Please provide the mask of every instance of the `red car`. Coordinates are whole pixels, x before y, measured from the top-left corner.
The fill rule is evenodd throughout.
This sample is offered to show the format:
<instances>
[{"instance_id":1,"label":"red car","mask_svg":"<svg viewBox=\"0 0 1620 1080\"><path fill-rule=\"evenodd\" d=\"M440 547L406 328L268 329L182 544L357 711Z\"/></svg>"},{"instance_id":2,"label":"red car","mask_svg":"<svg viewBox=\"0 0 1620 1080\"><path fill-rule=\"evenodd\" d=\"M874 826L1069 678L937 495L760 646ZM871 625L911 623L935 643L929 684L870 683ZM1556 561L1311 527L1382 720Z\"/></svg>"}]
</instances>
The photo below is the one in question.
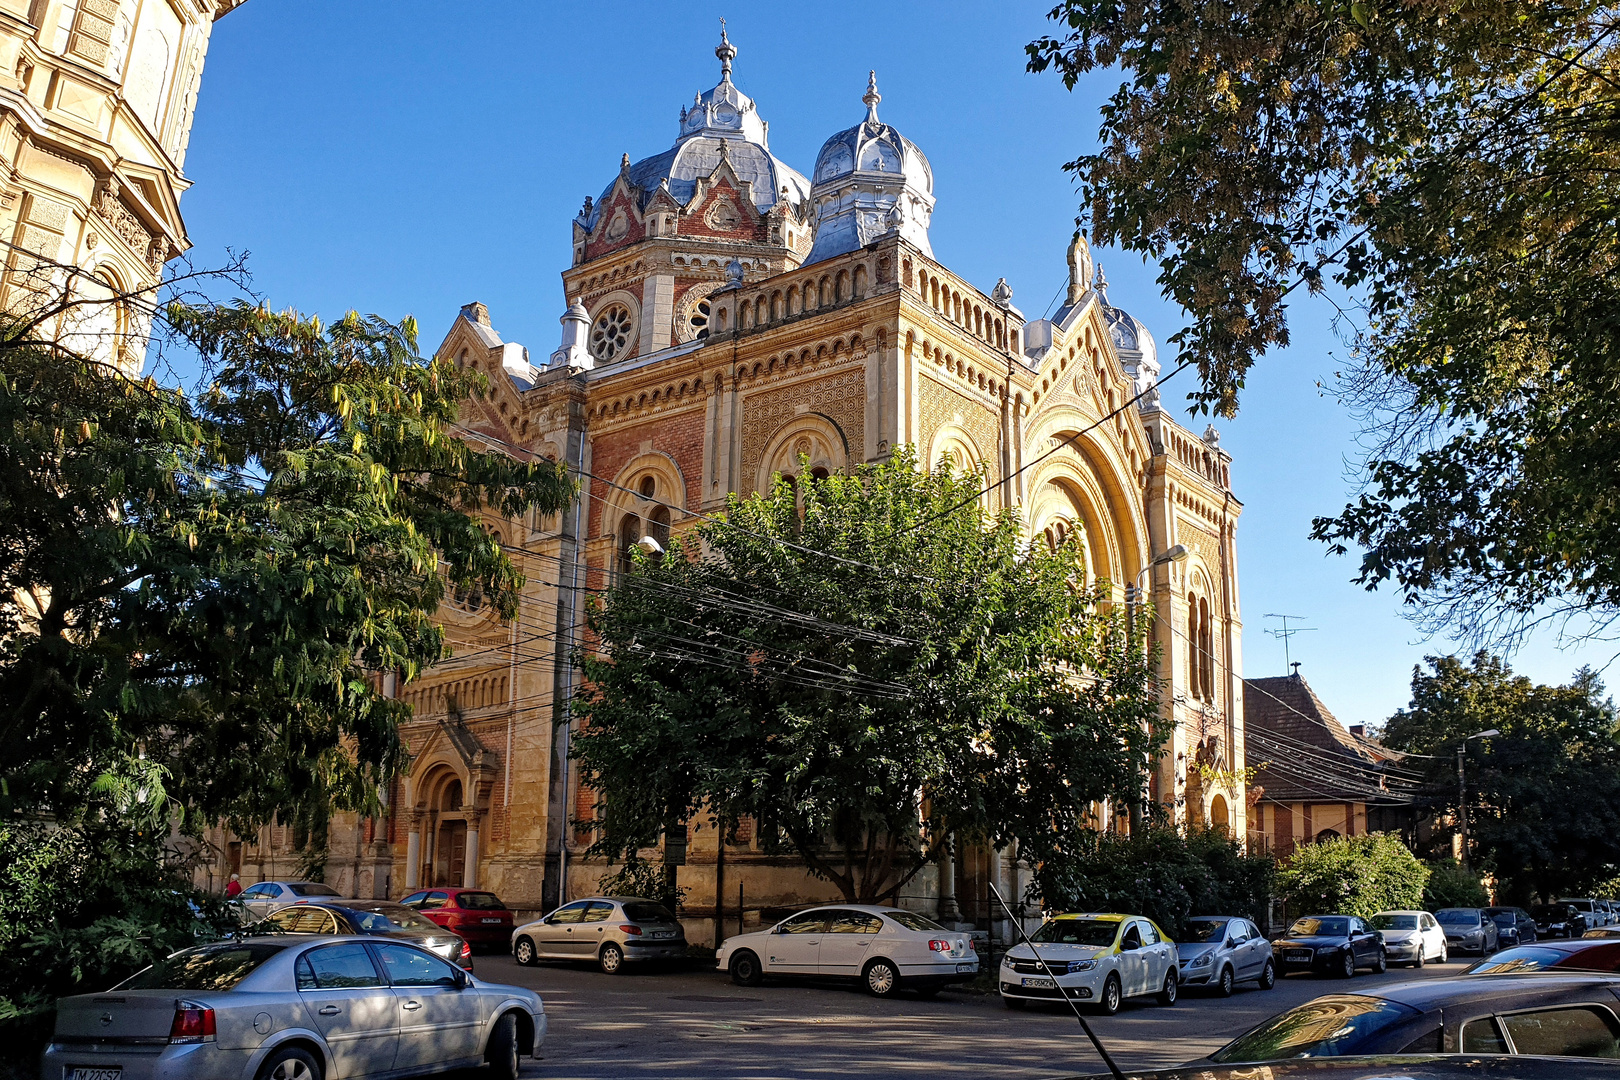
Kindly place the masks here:
<instances>
[{"instance_id":1,"label":"red car","mask_svg":"<svg viewBox=\"0 0 1620 1080\"><path fill-rule=\"evenodd\" d=\"M513 913L492 893L476 889L445 888L415 892L404 897L399 903L418 911L427 919L450 930L476 946L496 946L503 950L507 947L513 928Z\"/></svg>"}]
</instances>

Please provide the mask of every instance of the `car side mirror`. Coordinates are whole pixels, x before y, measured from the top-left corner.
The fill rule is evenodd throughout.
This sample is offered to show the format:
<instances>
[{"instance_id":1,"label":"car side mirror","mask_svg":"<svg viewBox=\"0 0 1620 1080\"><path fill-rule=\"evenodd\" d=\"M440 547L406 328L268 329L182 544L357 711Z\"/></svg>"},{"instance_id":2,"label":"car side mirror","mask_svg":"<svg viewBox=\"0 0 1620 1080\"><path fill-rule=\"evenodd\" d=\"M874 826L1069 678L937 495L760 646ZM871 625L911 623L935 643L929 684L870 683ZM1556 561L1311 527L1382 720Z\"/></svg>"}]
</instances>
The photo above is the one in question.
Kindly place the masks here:
<instances>
[{"instance_id":1,"label":"car side mirror","mask_svg":"<svg viewBox=\"0 0 1620 1080\"><path fill-rule=\"evenodd\" d=\"M1228 938L1225 942L1225 948L1232 948L1237 945L1237 941L1232 938Z\"/></svg>"},{"instance_id":2,"label":"car side mirror","mask_svg":"<svg viewBox=\"0 0 1620 1080\"><path fill-rule=\"evenodd\" d=\"M455 988L458 990L466 990L470 984L470 979L468 975L464 970L458 969L455 973Z\"/></svg>"}]
</instances>

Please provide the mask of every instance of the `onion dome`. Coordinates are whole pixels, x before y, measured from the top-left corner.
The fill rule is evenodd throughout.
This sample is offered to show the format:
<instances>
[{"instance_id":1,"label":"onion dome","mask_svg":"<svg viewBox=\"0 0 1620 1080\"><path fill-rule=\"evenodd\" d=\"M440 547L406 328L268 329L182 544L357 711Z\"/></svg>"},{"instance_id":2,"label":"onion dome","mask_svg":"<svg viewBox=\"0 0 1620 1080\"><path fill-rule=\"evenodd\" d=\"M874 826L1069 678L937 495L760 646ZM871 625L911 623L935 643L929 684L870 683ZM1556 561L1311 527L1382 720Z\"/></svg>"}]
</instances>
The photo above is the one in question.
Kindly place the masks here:
<instances>
[{"instance_id":1,"label":"onion dome","mask_svg":"<svg viewBox=\"0 0 1620 1080\"><path fill-rule=\"evenodd\" d=\"M897 232L931 258L928 230L934 203L932 170L923 152L893 127L878 120L877 107L880 100L873 71L863 100L868 108L864 122L831 136L820 150L813 175L815 181L810 193L816 209L815 239L807 264L861 248L882 236Z\"/></svg>"},{"instance_id":2,"label":"onion dome","mask_svg":"<svg viewBox=\"0 0 1620 1080\"><path fill-rule=\"evenodd\" d=\"M711 176L724 158L739 180L749 184L755 208L762 214L776 205L785 189L789 203L801 203L809 197L810 183L803 175L772 156L768 148L768 124L760 118L754 101L736 87L731 78L732 61L738 53L722 31L722 41L715 51L721 62L721 82L708 91L696 94L691 107L681 109L678 139L668 151L628 165L625 171L631 184L640 191L642 207L665 182L671 195L684 206L692 199L698 178ZM617 177L576 220L588 231L594 229Z\"/></svg>"},{"instance_id":3,"label":"onion dome","mask_svg":"<svg viewBox=\"0 0 1620 1080\"><path fill-rule=\"evenodd\" d=\"M1146 326L1127 312L1110 304L1107 295L1107 283L1100 265L1096 269L1094 286L1102 302L1102 313L1115 349L1127 374L1133 378L1137 393L1143 394L1156 384L1161 368L1155 340Z\"/></svg>"}]
</instances>

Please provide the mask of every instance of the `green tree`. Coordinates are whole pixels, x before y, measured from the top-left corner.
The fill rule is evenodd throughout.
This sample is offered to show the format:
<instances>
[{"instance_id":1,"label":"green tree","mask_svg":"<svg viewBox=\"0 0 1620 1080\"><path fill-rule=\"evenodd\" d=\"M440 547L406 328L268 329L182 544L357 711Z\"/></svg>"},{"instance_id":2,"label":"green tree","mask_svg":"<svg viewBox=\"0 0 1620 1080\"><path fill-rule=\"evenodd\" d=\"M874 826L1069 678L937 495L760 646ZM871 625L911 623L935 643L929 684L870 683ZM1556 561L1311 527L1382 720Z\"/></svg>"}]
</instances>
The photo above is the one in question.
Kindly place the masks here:
<instances>
[{"instance_id":1,"label":"green tree","mask_svg":"<svg viewBox=\"0 0 1620 1080\"><path fill-rule=\"evenodd\" d=\"M1429 670L1414 669L1411 704L1388 720L1380 738L1393 749L1434 756L1423 760L1428 778L1427 808L1453 822L1458 809L1456 750L1464 741L1471 855L1475 868L1493 871L1502 883L1501 894L1519 903L1536 896L1546 900L1588 888L1620 871L1620 735L1615 710L1594 673L1583 669L1567 686L1545 686L1513 673L1502 660L1481 652L1468 664L1455 657L1428 657ZM1502 734L1486 739L1467 738L1492 728Z\"/></svg>"},{"instance_id":2,"label":"green tree","mask_svg":"<svg viewBox=\"0 0 1620 1080\"><path fill-rule=\"evenodd\" d=\"M1066 857L1047 862L1036 870L1040 896L1054 910L1121 911L1147 915L1178 940L1184 936L1186 918L1196 915L1241 915L1264 927L1277 864L1268 855L1250 854L1239 840L1219 829L1192 827L1178 829L1162 825L1146 828L1129 835L1094 832L1081 833L1069 846Z\"/></svg>"},{"instance_id":3,"label":"green tree","mask_svg":"<svg viewBox=\"0 0 1620 1080\"><path fill-rule=\"evenodd\" d=\"M1111 603L1111 585L1089 584L1078 545L1031 548L1012 512L986 519L975 496L983 477L949 471L920 472L908 450L891 461L798 486L779 477L769 493L729 501L725 521L704 523L660 559L640 558L587 616L597 647L581 654L590 690L576 706L582 727L573 747L585 781L604 794L593 853L614 860L654 844L667 824L703 815L728 833L746 818L756 822L766 850L792 853L852 901L890 900L953 836L1016 848L1033 865L1059 857L1089 825L1095 802L1141 803L1146 761L1159 743L1145 626Z\"/></svg>"},{"instance_id":4,"label":"green tree","mask_svg":"<svg viewBox=\"0 0 1620 1080\"><path fill-rule=\"evenodd\" d=\"M1387 909L1421 909L1430 870L1395 837L1384 833L1352 837L1339 837L1297 847L1277 875L1277 888L1293 916L1335 913L1367 917Z\"/></svg>"},{"instance_id":5,"label":"green tree","mask_svg":"<svg viewBox=\"0 0 1620 1080\"><path fill-rule=\"evenodd\" d=\"M1030 69L1057 71L1071 88L1086 73L1118 65L1128 76L1103 107L1099 149L1069 164L1082 186L1083 218L1097 238L1159 261L1164 292L1190 313L1191 326L1173 338L1204 378L1195 402L1230 416L1256 357L1289 341L1288 297L1298 286L1333 291L1353 359L1342 390L1369 425L1364 492L1337 516L1317 519L1313 534L1339 550L1364 547L1360 583L1395 582L1422 621L1487 639L1511 640L1549 613L1581 611L1605 621L1620 610L1620 509L1609 496L1620 477L1620 406L1610 388L1620 371L1620 231L1620 27L1612 4L1361 0L1230 0L1191 7L1173 0L1064 0L1050 14L1062 30L1029 45Z\"/></svg>"},{"instance_id":6,"label":"green tree","mask_svg":"<svg viewBox=\"0 0 1620 1080\"><path fill-rule=\"evenodd\" d=\"M433 617L447 583L478 584L504 614L513 611L521 578L480 517L563 508L573 493L564 468L483 453L454 435L458 408L484 387L480 376L418 355L414 325L349 315L332 324L247 304L163 308L159 330L196 351L204 376L196 394L124 374L14 325L0 327L0 821L0 935L0 1014L23 1013L83 980L96 987L186 938L194 929L183 852L167 847L172 825L185 831L223 818L245 831L279 812L316 830L327 807L368 810L405 757L396 728L407 708L379 693L380 672L411 677L445 654Z\"/></svg>"},{"instance_id":7,"label":"green tree","mask_svg":"<svg viewBox=\"0 0 1620 1080\"><path fill-rule=\"evenodd\" d=\"M1435 911L1447 907L1482 907L1489 904L1490 898L1477 873L1464 869L1457 860L1449 858L1428 860L1430 875L1423 894L1423 910Z\"/></svg>"}]
</instances>

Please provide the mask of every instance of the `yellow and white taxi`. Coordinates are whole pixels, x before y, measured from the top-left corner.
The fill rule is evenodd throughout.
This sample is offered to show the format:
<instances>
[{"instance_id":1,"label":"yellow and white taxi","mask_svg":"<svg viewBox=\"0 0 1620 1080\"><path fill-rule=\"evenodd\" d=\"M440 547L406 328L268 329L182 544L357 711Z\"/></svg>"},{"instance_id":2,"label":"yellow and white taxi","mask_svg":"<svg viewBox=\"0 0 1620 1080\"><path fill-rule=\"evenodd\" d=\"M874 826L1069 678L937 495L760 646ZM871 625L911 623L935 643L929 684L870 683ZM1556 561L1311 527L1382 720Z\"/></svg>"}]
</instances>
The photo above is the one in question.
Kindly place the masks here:
<instances>
[{"instance_id":1,"label":"yellow and white taxi","mask_svg":"<svg viewBox=\"0 0 1620 1080\"><path fill-rule=\"evenodd\" d=\"M1177 946L1154 921L1145 917L1113 913L1088 913L1056 915L1030 936L1033 943L1016 945L1004 956L999 973L999 988L1004 1003L1010 1008L1023 1008L1028 1001L1055 1001L1065 996L1094 1006L1111 1016L1126 998L1154 994L1161 1005L1173 1005L1178 997Z\"/></svg>"}]
</instances>

